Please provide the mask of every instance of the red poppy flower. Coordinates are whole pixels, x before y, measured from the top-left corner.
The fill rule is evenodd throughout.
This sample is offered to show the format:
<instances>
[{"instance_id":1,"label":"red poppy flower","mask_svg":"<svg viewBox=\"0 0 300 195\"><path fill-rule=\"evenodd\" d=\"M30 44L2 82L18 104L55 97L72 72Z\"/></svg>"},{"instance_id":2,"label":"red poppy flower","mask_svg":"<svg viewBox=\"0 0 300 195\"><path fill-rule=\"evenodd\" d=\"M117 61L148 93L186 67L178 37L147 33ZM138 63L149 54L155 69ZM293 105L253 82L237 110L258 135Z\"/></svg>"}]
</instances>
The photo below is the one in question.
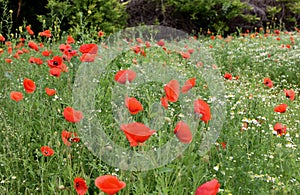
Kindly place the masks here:
<instances>
[{"instance_id":1,"label":"red poppy flower","mask_svg":"<svg viewBox=\"0 0 300 195\"><path fill-rule=\"evenodd\" d=\"M149 41L146 41L145 44L147 48L151 47L151 45Z\"/></svg>"},{"instance_id":2,"label":"red poppy flower","mask_svg":"<svg viewBox=\"0 0 300 195\"><path fill-rule=\"evenodd\" d=\"M23 93L14 91L13 90L10 94L10 98L15 101L17 102L23 99Z\"/></svg>"},{"instance_id":3,"label":"red poppy flower","mask_svg":"<svg viewBox=\"0 0 300 195\"><path fill-rule=\"evenodd\" d=\"M40 58L35 58L35 64L40 65L44 64L43 63L42 59Z\"/></svg>"},{"instance_id":4,"label":"red poppy flower","mask_svg":"<svg viewBox=\"0 0 300 195\"><path fill-rule=\"evenodd\" d=\"M186 81L184 86L181 88L181 92L183 93L187 93L190 89L196 85L196 78L192 78Z\"/></svg>"},{"instance_id":5,"label":"red poppy flower","mask_svg":"<svg viewBox=\"0 0 300 195\"><path fill-rule=\"evenodd\" d=\"M192 140L192 134L188 125L182 121L179 121L176 126L174 130L174 134L176 135L180 142L187 144L191 142Z\"/></svg>"},{"instance_id":6,"label":"red poppy flower","mask_svg":"<svg viewBox=\"0 0 300 195\"><path fill-rule=\"evenodd\" d=\"M51 54L52 54L52 50L44 50L42 53L42 55L47 57L48 56Z\"/></svg>"},{"instance_id":7,"label":"red poppy flower","mask_svg":"<svg viewBox=\"0 0 300 195\"><path fill-rule=\"evenodd\" d=\"M1 35L0 36L0 40L1 42L5 42L5 37Z\"/></svg>"},{"instance_id":8,"label":"red poppy flower","mask_svg":"<svg viewBox=\"0 0 300 195\"><path fill-rule=\"evenodd\" d=\"M26 27L27 32L31 35L35 34L34 33L31 29L31 27L29 25L27 26Z\"/></svg>"},{"instance_id":9,"label":"red poppy flower","mask_svg":"<svg viewBox=\"0 0 300 195\"><path fill-rule=\"evenodd\" d=\"M80 61L83 62L94 62L95 60L96 54L93 54L86 53L82 54L82 56L80 57Z\"/></svg>"},{"instance_id":10,"label":"red poppy flower","mask_svg":"<svg viewBox=\"0 0 300 195\"><path fill-rule=\"evenodd\" d=\"M99 37L103 37L105 34L101 29L98 33L98 35Z\"/></svg>"},{"instance_id":11,"label":"red poppy flower","mask_svg":"<svg viewBox=\"0 0 300 195\"><path fill-rule=\"evenodd\" d=\"M281 104L279 105L274 108L274 112L285 113L287 108L287 104Z\"/></svg>"},{"instance_id":12,"label":"red poppy flower","mask_svg":"<svg viewBox=\"0 0 300 195\"><path fill-rule=\"evenodd\" d=\"M46 87L45 90L47 95L50 96L51 96L55 95L56 91L55 89L51 89Z\"/></svg>"},{"instance_id":13,"label":"red poppy flower","mask_svg":"<svg viewBox=\"0 0 300 195\"><path fill-rule=\"evenodd\" d=\"M36 50L34 51L39 51L38 45L34 42L33 41L29 41L28 44L28 45L30 48Z\"/></svg>"},{"instance_id":14,"label":"red poppy flower","mask_svg":"<svg viewBox=\"0 0 300 195\"><path fill-rule=\"evenodd\" d=\"M136 38L136 41L140 44L144 43L142 42L144 41L140 38Z\"/></svg>"},{"instance_id":15,"label":"red poppy flower","mask_svg":"<svg viewBox=\"0 0 300 195\"><path fill-rule=\"evenodd\" d=\"M47 61L49 67L52 68L60 68L61 70L63 62L63 61L62 57L58 56L54 56L53 58Z\"/></svg>"},{"instance_id":16,"label":"red poppy flower","mask_svg":"<svg viewBox=\"0 0 300 195\"><path fill-rule=\"evenodd\" d=\"M138 122L132 122L134 123L126 124L122 124L121 126L121 130L125 133L126 137L130 143L130 146L138 146L138 143L142 143L149 139L152 134L156 132L155 130L151 130L150 128L143 124Z\"/></svg>"},{"instance_id":17,"label":"red poppy flower","mask_svg":"<svg viewBox=\"0 0 300 195\"><path fill-rule=\"evenodd\" d=\"M132 51L133 51L137 54L141 51L141 47L137 45L133 47L132 46Z\"/></svg>"},{"instance_id":18,"label":"red poppy flower","mask_svg":"<svg viewBox=\"0 0 300 195\"><path fill-rule=\"evenodd\" d=\"M30 57L29 60L30 63L34 63L38 65L44 64L43 63L43 62L41 58Z\"/></svg>"},{"instance_id":19,"label":"red poppy flower","mask_svg":"<svg viewBox=\"0 0 300 195\"><path fill-rule=\"evenodd\" d=\"M74 187L78 195L82 195L86 194L86 193L88 190L88 186L86 185L86 181L82 178L78 177L74 179Z\"/></svg>"},{"instance_id":20,"label":"red poppy flower","mask_svg":"<svg viewBox=\"0 0 300 195\"><path fill-rule=\"evenodd\" d=\"M168 98L166 97L162 97L161 100L161 105L165 108L167 109L168 107Z\"/></svg>"},{"instance_id":21,"label":"red poppy flower","mask_svg":"<svg viewBox=\"0 0 300 195\"><path fill-rule=\"evenodd\" d=\"M52 156L54 154L54 150L51 148L47 146L42 146L40 149L43 155L46 156Z\"/></svg>"},{"instance_id":22,"label":"red poppy flower","mask_svg":"<svg viewBox=\"0 0 300 195\"><path fill-rule=\"evenodd\" d=\"M140 54L141 55L145 57L146 57L146 53L144 49L141 49Z\"/></svg>"},{"instance_id":23,"label":"red poppy flower","mask_svg":"<svg viewBox=\"0 0 300 195\"><path fill-rule=\"evenodd\" d=\"M232 80L232 75L229 73L225 73L224 78L228 80Z\"/></svg>"},{"instance_id":24,"label":"red poppy flower","mask_svg":"<svg viewBox=\"0 0 300 195\"><path fill-rule=\"evenodd\" d=\"M203 100L202 100L199 99L194 101L194 112L199 115L201 114L202 116L200 119L206 123L208 123L209 120L211 120L211 114L209 105Z\"/></svg>"},{"instance_id":25,"label":"red poppy flower","mask_svg":"<svg viewBox=\"0 0 300 195\"><path fill-rule=\"evenodd\" d=\"M189 59L190 57L190 53L188 52L182 52L180 53L183 58L185 59Z\"/></svg>"},{"instance_id":26,"label":"red poppy flower","mask_svg":"<svg viewBox=\"0 0 300 195\"><path fill-rule=\"evenodd\" d=\"M217 194L220 187L220 184L217 179L213 179L213 180L207 182L198 187L195 193L195 195L215 195Z\"/></svg>"},{"instance_id":27,"label":"red poppy flower","mask_svg":"<svg viewBox=\"0 0 300 195\"><path fill-rule=\"evenodd\" d=\"M84 44L80 46L79 51L84 54L85 53L93 54L97 54L98 50L98 48L97 44Z\"/></svg>"},{"instance_id":28,"label":"red poppy flower","mask_svg":"<svg viewBox=\"0 0 300 195\"><path fill-rule=\"evenodd\" d=\"M194 49L190 48L189 50L188 48L188 53L192 54L193 52L194 54Z\"/></svg>"},{"instance_id":29,"label":"red poppy flower","mask_svg":"<svg viewBox=\"0 0 300 195\"><path fill-rule=\"evenodd\" d=\"M64 110L63 114L65 118L66 121L74 123L79 122L83 117L83 115L81 111L78 111L74 109L71 107L66 107Z\"/></svg>"},{"instance_id":30,"label":"red poppy flower","mask_svg":"<svg viewBox=\"0 0 300 195\"><path fill-rule=\"evenodd\" d=\"M76 133L74 132L69 132L65 130L63 130L61 135L63 143L67 146L70 147L73 141L73 143L77 142L76 143L80 142L80 138L78 138Z\"/></svg>"},{"instance_id":31,"label":"red poppy flower","mask_svg":"<svg viewBox=\"0 0 300 195\"><path fill-rule=\"evenodd\" d=\"M125 100L125 105L128 109L131 114L136 114L144 109L143 108L143 107L141 103L135 98L130 98L126 97Z\"/></svg>"},{"instance_id":32,"label":"red poppy flower","mask_svg":"<svg viewBox=\"0 0 300 195\"><path fill-rule=\"evenodd\" d=\"M227 145L226 142L221 142L221 145L223 149L226 149Z\"/></svg>"},{"instance_id":33,"label":"red poppy flower","mask_svg":"<svg viewBox=\"0 0 300 195\"><path fill-rule=\"evenodd\" d=\"M24 53L22 50L18 50L17 53L18 54L20 55Z\"/></svg>"},{"instance_id":34,"label":"red poppy flower","mask_svg":"<svg viewBox=\"0 0 300 195\"><path fill-rule=\"evenodd\" d=\"M25 44L23 42L19 42L15 47L17 49L18 49L24 46Z\"/></svg>"},{"instance_id":35,"label":"red poppy flower","mask_svg":"<svg viewBox=\"0 0 300 195\"><path fill-rule=\"evenodd\" d=\"M13 54L12 53L13 48L12 47L8 47L7 50L9 54Z\"/></svg>"},{"instance_id":36,"label":"red poppy flower","mask_svg":"<svg viewBox=\"0 0 300 195\"><path fill-rule=\"evenodd\" d=\"M75 41L73 37L69 35L67 37L67 41L66 42L67 44L71 44L75 43Z\"/></svg>"},{"instance_id":37,"label":"red poppy flower","mask_svg":"<svg viewBox=\"0 0 300 195\"><path fill-rule=\"evenodd\" d=\"M70 49L71 51L72 47L70 45L62 44L59 46L59 50L62 52L63 52Z\"/></svg>"},{"instance_id":38,"label":"red poppy flower","mask_svg":"<svg viewBox=\"0 0 300 195\"><path fill-rule=\"evenodd\" d=\"M53 35L51 35L51 31L50 30L46 30L44 31L39 33L40 36L44 36L48 38L49 38Z\"/></svg>"},{"instance_id":39,"label":"red poppy flower","mask_svg":"<svg viewBox=\"0 0 300 195\"><path fill-rule=\"evenodd\" d=\"M162 46L166 45L165 44L164 40L162 39L158 41L157 44L157 45Z\"/></svg>"},{"instance_id":40,"label":"red poppy flower","mask_svg":"<svg viewBox=\"0 0 300 195\"><path fill-rule=\"evenodd\" d=\"M292 102L295 98L295 92L292 90L288 90L284 89L285 94L287 98L289 98Z\"/></svg>"},{"instance_id":41,"label":"red poppy flower","mask_svg":"<svg viewBox=\"0 0 300 195\"><path fill-rule=\"evenodd\" d=\"M264 85L270 88L274 87L273 86L273 83L271 79L269 78L264 78Z\"/></svg>"},{"instance_id":42,"label":"red poppy flower","mask_svg":"<svg viewBox=\"0 0 300 195\"><path fill-rule=\"evenodd\" d=\"M61 68L60 68L62 72L68 72L68 67L64 64L63 63Z\"/></svg>"},{"instance_id":43,"label":"red poppy flower","mask_svg":"<svg viewBox=\"0 0 300 195\"><path fill-rule=\"evenodd\" d=\"M23 86L26 92L29 93L33 93L35 91L36 87L35 82L30 79L25 78L23 82Z\"/></svg>"},{"instance_id":44,"label":"red poppy flower","mask_svg":"<svg viewBox=\"0 0 300 195\"><path fill-rule=\"evenodd\" d=\"M15 53L13 56L14 58L19 59L20 58L18 54L19 53Z\"/></svg>"},{"instance_id":45,"label":"red poppy flower","mask_svg":"<svg viewBox=\"0 0 300 195\"><path fill-rule=\"evenodd\" d=\"M286 134L286 129L288 128L284 125L280 123L276 123L274 126L274 131L276 131L277 135L280 135L281 136Z\"/></svg>"},{"instance_id":46,"label":"red poppy flower","mask_svg":"<svg viewBox=\"0 0 300 195\"><path fill-rule=\"evenodd\" d=\"M22 48L22 51L25 53L29 53L30 51L28 49L24 48Z\"/></svg>"},{"instance_id":47,"label":"red poppy flower","mask_svg":"<svg viewBox=\"0 0 300 195\"><path fill-rule=\"evenodd\" d=\"M95 182L95 186L101 190L109 195L113 195L120 191L122 189L126 187L126 183L122 181L121 181L115 176L107 175L103 175L105 176L100 176L96 178Z\"/></svg>"},{"instance_id":48,"label":"red poppy flower","mask_svg":"<svg viewBox=\"0 0 300 195\"><path fill-rule=\"evenodd\" d=\"M57 68L51 68L49 71L50 75L57 77L60 77L61 71L61 69Z\"/></svg>"},{"instance_id":49,"label":"red poppy flower","mask_svg":"<svg viewBox=\"0 0 300 195\"><path fill-rule=\"evenodd\" d=\"M174 79L170 81L164 88L165 93L168 100L168 101L172 102L176 102L178 99L180 93L179 84L177 80Z\"/></svg>"},{"instance_id":50,"label":"red poppy flower","mask_svg":"<svg viewBox=\"0 0 300 195\"><path fill-rule=\"evenodd\" d=\"M134 71L130 70L121 70L117 72L114 78L115 81L121 84L125 84L127 82L125 81L132 82L136 77L136 73Z\"/></svg>"},{"instance_id":51,"label":"red poppy flower","mask_svg":"<svg viewBox=\"0 0 300 195\"><path fill-rule=\"evenodd\" d=\"M12 63L12 59L6 58L5 61L7 63Z\"/></svg>"}]
</instances>

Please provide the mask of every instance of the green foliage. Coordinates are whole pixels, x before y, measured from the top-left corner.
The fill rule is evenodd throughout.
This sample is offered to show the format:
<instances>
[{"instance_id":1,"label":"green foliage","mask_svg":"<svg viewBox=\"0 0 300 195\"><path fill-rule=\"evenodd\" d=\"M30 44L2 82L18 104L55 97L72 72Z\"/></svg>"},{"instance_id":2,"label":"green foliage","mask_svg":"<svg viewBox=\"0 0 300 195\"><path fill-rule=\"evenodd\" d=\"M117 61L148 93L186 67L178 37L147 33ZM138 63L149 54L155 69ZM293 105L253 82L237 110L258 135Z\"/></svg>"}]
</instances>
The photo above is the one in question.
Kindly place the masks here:
<instances>
[{"instance_id":1,"label":"green foliage","mask_svg":"<svg viewBox=\"0 0 300 195\"><path fill-rule=\"evenodd\" d=\"M68 30L75 36L77 35L81 37L88 31L94 30L96 32L101 30L107 33L113 32L124 27L126 23L126 15L124 6L116 0L107 1L105 0L69 0L65 1L57 0L49 0L47 6L45 7L51 11L46 15L42 15L38 16L39 22L45 22L47 27L52 27L54 30L54 26L58 24L62 30Z\"/></svg>"},{"instance_id":2,"label":"green foliage","mask_svg":"<svg viewBox=\"0 0 300 195\"><path fill-rule=\"evenodd\" d=\"M189 15L193 23L198 27L204 29L209 29L216 32L221 33L225 32L229 30L229 26L228 25L230 20L235 18L239 16L243 17L246 19L251 19L246 17L243 13L243 9L250 9L245 3L238 0L178 0L180 1L174 0L167 0L167 5L174 7L176 11L185 13Z\"/></svg>"},{"instance_id":3,"label":"green foliage","mask_svg":"<svg viewBox=\"0 0 300 195\"><path fill-rule=\"evenodd\" d=\"M79 62L79 55L64 63L71 69L58 78L49 76L46 60L52 59L32 50L28 53L21 54L19 59L13 58L7 51L8 46L3 45L4 50L0 57L3 64L0 68L0 103L0 181L2 194L76 194L73 181L75 177L81 177L85 179L89 188L88 194L104 194L94 186L95 177L106 174L115 174L127 185L119 194L145 194L149 195L166 194L193 194L199 185L214 178L218 179L221 185L219 195L238 194L296 194L300 191L299 146L299 101L300 61L299 57L300 48L295 44L290 49L282 47L282 44L291 44L290 36L281 32L279 41L273 36L264 37L264 31L255 36L234 36L225 40L217 38L213 40L207 37L202 40L201 51L212 46L210 53L218 66L222 76L227 72L240 78L231 80L224 80L227 116L217 142L205 156L199 156L199 130L189 146L177 159L166 165L153 170L136 172L126 171L111 167L89 151L85 139L68 147L62 141L61 132L65 129L71 132L77 132L80 138L82 132L75 125L65 121L62 114L64 107L72 105L73 76L76 72L74 68ZM167 62L167 66L177 67L184 74L191 74L185 70L193 71L192 64L175 53L160 55L160 48L154 46L146 49L147 57L134 54L131 50L117 57L99 77L96 91L95 104L102 111L97 113L97 119L106 126L105 132L112 130L109 136L120 145L125 144L129 147L128 142L115 123L111 100L111 93L114 85L113 78L117 70L141 65L141 62ZM140 95L144 106L151 102L154 88L159 91L151 81L133 91ZM158 131L160 138L149 140L137 149L144 150L156 145L154 140L164 143L173 135L173 129ZM25 93L21 82L24 78L34 79L37 87L33 94ZM195 87L201 95L210 93L205 82L199 82L200 77L207 77L197 67L199 78ZM273 136L273 126L278 122L287 125L287 136ZM41 154L40 149L44 144L56 150L53 156L47 158ZM24 99L19 102L12 101L9 94L13 91L23 91ZM296 98L293 102L286 98L283 89L293 89L296 93ZM44 63L41 67L27 62L31 56L41 57ZM274 107L282 103L288 104L287 113L274 113ZM55 55L59 54L59 43L45 44L46 48L53 50ZM274 87L270 89L262 84L265 77L270 77L274 82ZM47 96L44 89L46 87L57 89L57 94L51 97ZM294 33L295 43L300 43L300 37ZM5 58L12 58L13 63L4 63ZM132 65L132 58L137 58L138 65ZM150 118L140 113L145 121ZM15 45L18 39L13 39L11 45ZM222 142L226 142L226 148L222 148ZM79 47L78 41L73 47ZM214 117L219 113L212 113ZM29 49L26 43L24 48Z\"/></svg>"},{"instance_id":4,"label":"green foliage","mask_svg":"<svg viewBox=\"0 0 300 195\"><path fill-rule=\"evenodd\" d=\"M300 2L297 0L276 0L276 2L274 6L270 7L267 8L267 13L271 16L271 20L276 24L277 23L279 23L275 20L278 20L279 22L280 27L282 28L286 28L286 26L293 27L297 27L297 15L299 15L300 13ZM275 27L275 25L274 24L274 29Z\"/></svg>"},{"instance_id":5,"label":"green foliage","mask_svg":"<svg viewBox=\"0 0 300 195\"><path fill-rule=\"evenodd\" d=\"M0 33L3 33L4 31L8 34L10 34L12 27L12 10L9 10L8 5L9 1L7 0L1 0L0 3L0 13L2 13L0 24Z\"/></svg>"}]
</instances>

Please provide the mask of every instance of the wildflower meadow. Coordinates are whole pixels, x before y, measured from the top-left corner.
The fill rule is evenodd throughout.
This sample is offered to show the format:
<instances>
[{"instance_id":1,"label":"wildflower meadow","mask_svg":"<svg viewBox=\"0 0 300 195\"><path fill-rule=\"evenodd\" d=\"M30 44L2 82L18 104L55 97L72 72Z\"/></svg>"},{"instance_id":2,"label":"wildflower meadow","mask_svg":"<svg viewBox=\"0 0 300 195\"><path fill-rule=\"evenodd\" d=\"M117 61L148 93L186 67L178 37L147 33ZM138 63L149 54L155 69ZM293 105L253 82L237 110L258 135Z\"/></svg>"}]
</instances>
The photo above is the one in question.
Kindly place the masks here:
<instances>
[{"instance_id":1,"label":"wildflower meadow","mask_svg":"<svg viewBox=\"0 0 300 195\"><path fill-rule=\"evenodd\" d=\"M254 32L236 33L226 37L208 32L207 35L188 35L167 27L158 27L159 32L145 30L141 28L109 34L101 30L91 32L77 39L68 34L57 36L56 32L46 29L42 32L34 32L29 24L13 36L0 36L0 142L0 184L1 194L77 194L194 195L222 194L226 195L245 194L300 194L300 106L299 102L300 88L300 31L273 30L261 28Z\"/></svg>"}]
</instances>

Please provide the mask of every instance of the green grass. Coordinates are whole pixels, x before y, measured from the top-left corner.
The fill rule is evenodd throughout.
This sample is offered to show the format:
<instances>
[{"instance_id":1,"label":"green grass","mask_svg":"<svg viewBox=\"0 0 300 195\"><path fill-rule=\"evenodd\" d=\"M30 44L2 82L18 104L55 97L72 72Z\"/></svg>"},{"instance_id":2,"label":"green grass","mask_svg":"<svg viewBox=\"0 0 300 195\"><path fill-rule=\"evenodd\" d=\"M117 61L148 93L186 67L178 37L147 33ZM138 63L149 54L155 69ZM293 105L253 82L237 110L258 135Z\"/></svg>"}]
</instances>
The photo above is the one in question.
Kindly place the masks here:
<instances>
[{"instance_id":1,"label":"green grass","mask_svg":"<svg viewBox=\"0 0 300 195\"><path fill-rule=\"evenodd\" d=\"M0 56L0 143L0 184L1 194L76 194L73 184L74 177L81 177L85 179L89 188L88 194L99 194L100 190L94 186L95 177L106 174L114 174L128 185L117 194L158 195L174 194L182 195L193 194L199 185L216 177L221 185L219 194L296 194L300 192L300 120L299 98L300 70L300 34L294 33L295 45L291 44L289 35L281 33L281 41L276 41L276 36L265 36L259 33L255 38L235 36L228 42L217 38L213 40L207 37L200 40L202 50L207 49L214 59L225 87L226 111L226 118L217 141L205 156L198 155L201 142L201 132L206 131L208 126L202 122L194 136L193 141L182 154L173 161L161 167L146 171L126 171L111 166L102 161L89 150L87 139L68 147L63 144L61 137L62 130L75 131L80 135L80 131L75 124L70 123L65 120L62 114L64 107L73 106L72 89L78 67L86 65L79 62L79 56L73 57L70 62L64 62L69 68L69 73L63 73L58 79L49 75L47 61L50 57L45 57L25 46L31 53L21 54L19 60L11 57L18 49L13 49L13 54L7 54L7 46L2 43L1 47L4 51ZM96 85L94 108L100 110L95 116L111 140L131 152L148 151L163 145L174 137L173 127L179 119L180 104L184 100L170 104L170 109L164 112L171 122L158 118L164 125L142 146L131 148L123 133L119 129L119 125L111 101L122 104L117 92L113 97L114 91L124 89L114 82L113 75L121 68L134 67L132 61L135 57L140 64L161 64L165 62L187 78L197 76L197 84L193 92L199 97L210 101L210 92L206 88L205 75L200 67L196 69L177 53L167 54L160 48L152 48L145 50L148 56L144 57L129 51L114 59L99 77ZM134 89L123 92L138 98L145 107L145 111L131 118L132 120L151 123L151 105L159 100L163 93L163 82L153 82L148 81L142 85L136 85ZM21 83L25 77L35 81L37 88L33 94L26 94ZM274 136L273 127L277 121L287 125L287 136ZM51 147L56 151L52 157L44 157L39 150L43 144ZM19 102L12 101L9 96L11 91L22 91L25 98ZM52 49L54 55L61 55L58 43L51 44L45 41L45 48ZM280 114L273 112L274 107L281 103L288 104L287 112ZM283 89L293 89L296 93L296 98L293 102L286 98ZM27 62L30 56L43 58L44 63L40 66ZM262 80L269 76L274 83L274 88L265 87ZM58 91L55 96L49 97L45 92L45 87L54 88ZM222 78L226 71L240 78L229 81ZM13 63L5 63L4 58L11 58ZM290 44L290 49L282 48L282 44ZM221 142L226 142L226 149L221 148ZM79 49L80 45L75 44L72 49ZM247 129L242 129L243 125L247 124ZM17 40L11 40L14 46Z\"/></svg>"}]
</instances>

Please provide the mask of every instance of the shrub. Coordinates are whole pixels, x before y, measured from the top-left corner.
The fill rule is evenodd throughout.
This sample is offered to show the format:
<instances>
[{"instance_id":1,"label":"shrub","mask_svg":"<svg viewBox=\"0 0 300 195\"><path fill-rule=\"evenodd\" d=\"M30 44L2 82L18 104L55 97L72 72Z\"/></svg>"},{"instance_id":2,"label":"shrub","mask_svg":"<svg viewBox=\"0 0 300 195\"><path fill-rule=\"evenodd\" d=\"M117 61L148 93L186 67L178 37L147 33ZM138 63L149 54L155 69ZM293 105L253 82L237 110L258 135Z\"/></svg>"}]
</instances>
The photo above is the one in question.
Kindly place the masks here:
<instances>
[{"instance_id":1,"label":"shrub","mask_svg":"<svg viewBox=\"0 0 300 195\"><path fill-rule=\"evenodd\" d=\"M102 30L108 33L124 27L126 23L126 14L124 6L116 0L112 0L108 1L104 0L69 0L65 1L57 0L49 0L46 7L50 12L44 15L39 15L38 18L45 26L54 28L55 24L60 26L61 30L69 30L73 36L83 36L87 31L92 32L90 31L96 30L94 31Z\"/></svg>"}]
</instances>

